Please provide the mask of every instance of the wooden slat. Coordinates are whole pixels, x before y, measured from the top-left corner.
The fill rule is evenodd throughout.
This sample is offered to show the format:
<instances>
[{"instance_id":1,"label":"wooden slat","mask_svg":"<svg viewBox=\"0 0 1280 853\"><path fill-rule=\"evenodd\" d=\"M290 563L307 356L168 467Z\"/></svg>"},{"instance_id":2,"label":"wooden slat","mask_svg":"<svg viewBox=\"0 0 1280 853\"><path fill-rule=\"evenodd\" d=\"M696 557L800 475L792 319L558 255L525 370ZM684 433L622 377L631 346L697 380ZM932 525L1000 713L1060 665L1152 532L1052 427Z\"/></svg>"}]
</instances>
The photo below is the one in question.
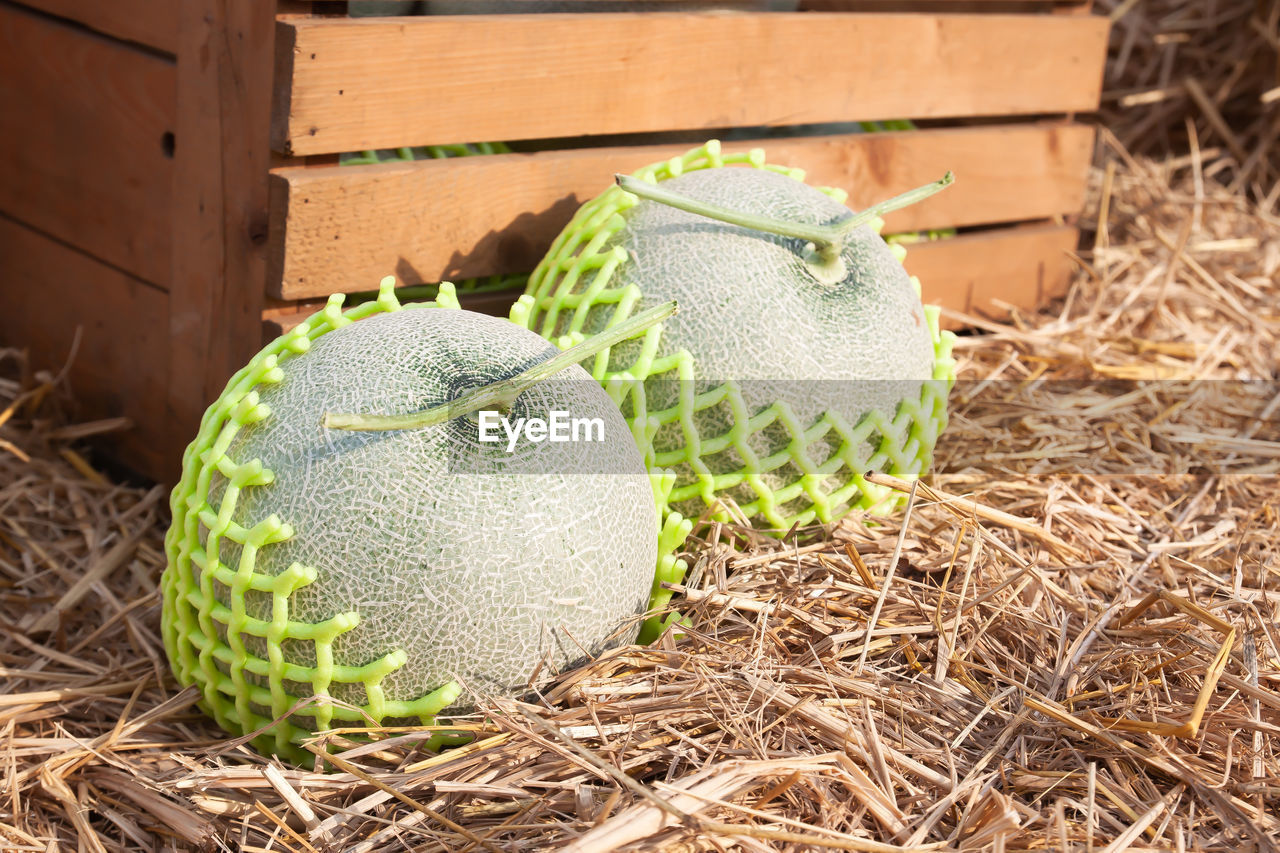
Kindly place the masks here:
<instances>
[{"instance_id":1,"label":"wooden slat","mask_svg":"<svg viewBox=\"0 0 1280 853\"><path fill-rule=\"evenodd\" d=\"M170 54L175 54L178 37L178 15L180 3L169 0L15 0L20 4L76 22L110 37L139 43Z\"/></svg>"},{"instance_id":2,"label":"wooden slat","mask_svg":"<svg viewBox=\"0 0 1280 853\"><path fill-rule=\"evenodd\" d=\"M610 12L625 11L624 7L641 5L646 9L683 9L700 6L723 10L728 9L752 11L775 8L785 12L795 8L796 0L639 0L531 0L437 0L427 0L428 14L540 14L548 12ZM422 5L412 0L345 0L349 8L371 16L387 16L395 14L423 14L411 10ZM316 7L323 9L335 0L316 0Z\"/></svg>"},{"instance_id":3,"label":"wooden slat","mask_svg":"<svg viewBox=\"0 0 1280 853\"><path fill-rule=\"evenodd\" d=\"M77 328L81 329L80 344L68 376L81 420L125 416L135 423L130 430L102 438L120 461L146 475L160 478L171 472L177 459L164 456L156 439L168 431L164 401L167 382L167 295L6 217L0 216L0 335L0 345L27 348L33 368L59 372L66 363Z\"/></svg>"},{"instance_id":4,"label":"wooden slat","mask_svg":"<svg viewBox=\"0 0 1280 853\"><path fill-rule=\"evenodd\" d=\"M684 153L686 145L661 145L518 154L355 167L279 169L273 176L270 292L287 299L327 296L329 292L367 290L391 272L407 284L530 271L579 205L609 186L615 172L625 172ZM939 177L949 168L956 172L956 185L923 203L891 214L886 225L896 231L1032 220L1080 210L1094 131L1083 125L1041 124L726 143L726 152L764 146L770 162L804 167L811 183L851 188L849 204L858 209Z\"/></svg>"},{"instance_id":5,"label":"wooden slat","mask_svg":"<svg viewBox=\"0 0 1280 853\"><path fill-rule=\"evenodd\" d=\"M1077 246L1078 231L1075 227L1042 223L990 230L934 241L909 244L906 265L908 271L921 278L924 302L971 314L1001 317L1007 313L991 301L995 299L1029 311L1066 292L1074 268L1068 256ZM280 311L264 317L264 338L268 340L282 334L324 306L319 301L295 312ZM460 297L464 308L504 317L519 291ZM944 319L944 325L954 327L960 324Z\"/></svg>"},{"instance_id":6,"label":"wooden slat","mask_svg":"<svg viewBox=\"0 0 1280 853\"><path fill-rule=\"evenodd\" d=\"M0 77L6 80L0 100L0 211L162 287L169 281L170 223L173 162L165 153L165 134L172 130L175 111L175 64L151 53L12 6L0 5Z\"/></svg>"},{"instance_id":7,"label":"wooden slat","mask_svg":"<svg viewBox=\"0 0 1280 853\"><path fill-rule=\"evenodd\" d=\"M1029 311L1065 292L1074 270L1069 254L1077 247L1078 229L1068 225L1037 224L966 234L950 239L910 244L905 264L907 270L921 279L924 302L944 306L967 314L1001 317L1008 313L991 301L995 299ZM954 327L957 323L944 321L945 326Z\"/></svg>"},{"instance_id":8,"label":"wooden slat","mask_svg":"<svg viewBox=\"0 0 1280 853\"><path fill-rule=\"evenodd\" d=\"M749 12L834 11L843 12L962 12L966 13L1001 12L1052 12L1058 9L1088 5L1092 0L797 0L664 0L646 0L646 11L687 11L700 8ZM314 6L321 10L345 4L355 16L384 17L425 14L500 14L566 12L576 13L632 11L625 0L558 0L550 7L546 0L458 0L446 6L437 2L432 4L432 11L423 13L413 0L318 0Z\"/></svg>"},{"instance_id":9,"label":"wooden slat","mask_svg":"<svg viewBox=\"0 0 1280 853\"><path fill-rule=\"evenodd\" d=\"M202 412L222 390L228 377L259 349L264 288L269 152L270 87L258 83L269 80L273 64L275 3L252 0L184 0L178 68L182 97L178 105L172 282L168 328L172 339L169 396L174 453L193 437Z\"/></svg>"},{"instance_id":10,"label":"wooden slat","mask_svg":"<svg viewBox=\"0 0 1280 853\"><path fill-rule=\"evenodd\" d=\"M851 12L958 12L971 13L994 12L1038 12L1051 12L1058 7L1081 4L1089 0L801 0L799 7L802 11Z\"/></svg>"},{"instance_id":11,"label":"wooden slat","mask_svg":"<svg viewBox=\"0 0 1280 853\"><path fill-rule=\"evenodd\" d=\"M1012 6L1046 6L1084 3L1090 0L789 0L673 0L645 0L646 10L659 10L660 6L683 11L698 6L719 10L731 8L752 11L832 10L855 11L871 6L898 8L917 3L927 3L943 8L986 6L1005 8ZM518 13L579 12L599 11L618 12L620 6L628 5L628 0L559 0L552 5L546 0L455 0L452 4L432 4L448 8L448 14L487 14L498 8L502 14ZM321 9L342 2L353 11L360 10L369 16L389 16L393 14L422 14L411 10L419 4L411 0L316 0L315 6Z\"/></svg>"},{"instance_id":12,"label":"wooden slat","mask_svg":"<svg viewBox=\"0 0 1280 853\"><path fill-rule=\"evenodd\" d=\"M1086 111L1097 107L1109 25L1105 18L1040 15L771 14L653 13L588 15L504 15L280 22L282 55L276 79L279 90L272 144L298 155L411 145L739 126Z\"/></svg>"}]
</instances>

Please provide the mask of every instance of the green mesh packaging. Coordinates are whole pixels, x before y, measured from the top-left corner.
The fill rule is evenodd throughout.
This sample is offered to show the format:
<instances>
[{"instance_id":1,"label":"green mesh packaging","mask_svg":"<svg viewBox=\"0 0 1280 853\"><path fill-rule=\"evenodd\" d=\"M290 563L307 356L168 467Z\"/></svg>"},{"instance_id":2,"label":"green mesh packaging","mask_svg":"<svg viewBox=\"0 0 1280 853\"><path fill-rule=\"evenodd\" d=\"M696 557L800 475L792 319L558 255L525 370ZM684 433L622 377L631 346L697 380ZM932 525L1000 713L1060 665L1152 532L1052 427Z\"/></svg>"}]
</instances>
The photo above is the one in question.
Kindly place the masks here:
<instances>
[{"instance_id":1,"label":"green mesh packaging","mask_svg":"<svg viewBox=\"0 0 1280 853\"><path fill-rule=\"evenodd\" d=\"M257 458L235 458L234 447L246 447L247 428L273 418L266 391L296 373L289 362L309 352L320 336L375 315L459 307L452 285L441 284L435 302L401 304L388 277L375 298L343 313L341 295L331 296L326 308L268 345L231 379L222 395L205 413L196 436L184 454L182 478L171 495L172 523L166 536L167 567L162 578L162 631L166 651L179 684L201 688L200 706L229 733L254 735L253 746L303 765L314 759L300 744L315 731L338 726L416 720L426 724L461 697L461 687L452 682L411 700L397 699L391 685L410 671L408 654L400 647L358 666L343 665L339 648L363 622L356 606L320 620L307 617L298 597L330 583L311 566L279 558L282 552L263 550L288 547L295 531L289 519L248 509L264 494L245 490L270 489L278 477ZM663 607L670 593L660 589L662 580L679 580L685 565L674 556L690 525L675 515L656 514L658 558L652 589L652 606ZM660 509L667 504L674 477L658 471L648 476L648 497L632 496ZM643 566L632 566L642 571L639 590L643 601L650 580ZM648 636L660 628L654 616L645 625Z\"/></svg>"},{"instance_id":2,"label":"green mesh packaging","mask_svg":"<svg viewBox=\"0 0 1280 853\"><path fill-rule=\"evenodd\" d=\"M937 307L923 309L933 344L933 375L920 385L919 399L905 399L894 412L871 411L855 424L830 411L814 422L801 422L794 410L796 401L780 400L765 408L748 408L740 383L731 379L713 388L700 388L697 361L687 350L664 346L662 328L651 329L626 350L624 363L606 353L597 358L591 371L621 405L649 465L674 471L676 481L667 496L668 508L681 517L709 512L719 520L735 519L720 499L729 496L748 522L783 533L798 524L833 521L854 508L886 513L903 499L900 494L868 482L863 474L876 470L908 479L920 476L929 467L936 442L947 423L947 397L954 382L953 335L939 330ZM513 310L512 319L552 340L620 323L642 307L642 293L616 273L629 260L626 250L610 239L627 225L622 215L637 203L636 197L614 186L581 208L532 275L525 294ZM638 170L634 177L659 182L698 170L738 164L802 179L802 171L767 164L763 150L724 155L715 140L682 156ZM655 382L680 386L679 401L654 399ZM822 192L841 203L847 194L823 187ZM715 309L682 303L684 313ZM900 262L906 249L896 244L890 247ZM918 298L920 283L910 279Z\"/></svg>"},{"instance_id":3,"label":"green mesh packaging","mask_svg":"<svg viewBox=\"0 0 1280 853\"><path fill-rule=\"evenodd\" d=\"M236 515L237 499L243 488L269 486L274 475L258 461L228 458L227 451L240 430L271 415L255 390L283 380L283 364L309 351L312 341L333 330L375 314L412 308L459 307L451 287L443 287L436 302L400 306L388 279L377 299L342 313L342 295L334 295L323 310L272 342L231 378L221 397L206 411L195 439L184 452L182 477L171 495L172 522L165 539L168 564L161 581L164 604L161 625L166 651L177 680L184 686L195 684L202 690L201 707L228 732L245 735L280 721L253 741L264 754L276 753L298 764L309 764L313 757L297 744L312 731L336 724L409 717L427 721L458 698L460 688L451 684L412 702L386 702L380 683L405 662L403 653L392 653L358 668L334 665L332 650L333 639L358 625L358 613L341 613L321 623L303 623L290 620L290 595L315 580L315 570L298 564L275 576L254 572L257 552L294 535L290 524L273 515L250 524ZM369 702L359 709L322 701L309 703L285 690L287 682L312 685L316 696L325 697L335 683L362 684ZM286 640L314 644L315 667L286 663L281 649ZM272 596L272 618L268 621L247 616L244 601L250 589ZM234 566L211 558L223 539L239 544L240 557ZM215 473L228 481L216 506L208 502ZM266 656L250 654L245 637L267 648ZM225 591L231 607L221 604L215 585ZM307 729L297 725L299 717L310 720Z\"/></svg>"}]
</instances>

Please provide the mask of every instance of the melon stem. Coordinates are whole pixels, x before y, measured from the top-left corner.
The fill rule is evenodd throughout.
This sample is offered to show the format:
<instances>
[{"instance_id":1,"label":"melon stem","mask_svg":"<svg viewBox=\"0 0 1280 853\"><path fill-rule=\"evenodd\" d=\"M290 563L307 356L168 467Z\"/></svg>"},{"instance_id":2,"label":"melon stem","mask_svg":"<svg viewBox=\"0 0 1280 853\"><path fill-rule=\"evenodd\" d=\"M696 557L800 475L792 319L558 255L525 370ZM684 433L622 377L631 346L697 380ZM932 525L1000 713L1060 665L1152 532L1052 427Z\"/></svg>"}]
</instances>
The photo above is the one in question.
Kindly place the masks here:
<instances>
[{"instance_id":1,"label":"melon stem","mask_svg":"<svg viewBox=\"0 0 1280 853\"><path fill-rule=\"evenodd\" d=\"M704 202L632 176L616 174L615 179L620 189L644 199L730 224L805 241L813 245L813 256L808 259L813 266L841 267L840 255L853 229L885 213L917 203L954 183L954 174L949 170L940 180L916 188L874 205L834 224L822 225L799 223L743 212L715 204Z\"/></svg>"},{"instance_id":2,"label":"melon stem","mask_svg":"<svg viewBox=\"0 0 1280 853\"><path fill-rule=\"evenodd\" d=\"M472 390L447 403L421 412L399 415L326 413L321 421L324 428L354 431L385 431L422 428L436 425L483 410L495 409L508 412L520 394L568 367L600 353L610 347L636 336L676 313L678 306L674 300L645 311L601 332L574 346L511 377Z\"/></svg>"}]
</instances>

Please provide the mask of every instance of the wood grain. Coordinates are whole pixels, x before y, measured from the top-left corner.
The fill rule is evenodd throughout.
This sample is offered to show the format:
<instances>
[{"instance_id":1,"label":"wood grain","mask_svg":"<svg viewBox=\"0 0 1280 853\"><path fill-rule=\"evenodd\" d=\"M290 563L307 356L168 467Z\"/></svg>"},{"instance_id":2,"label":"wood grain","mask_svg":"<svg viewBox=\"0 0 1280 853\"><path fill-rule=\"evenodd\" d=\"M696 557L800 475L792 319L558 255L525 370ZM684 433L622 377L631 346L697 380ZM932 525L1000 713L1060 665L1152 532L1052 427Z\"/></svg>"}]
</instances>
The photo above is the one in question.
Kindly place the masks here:
<instances>
[{"instance_id":1,"label":"wood grain","mask_svg":"<svg viewBox=\"0 0 1280 853\"><path fill-rule=\"evenodd\" d=\"M1083 4L1089 0L800 0L799 9L803 11L852 12L953 12L975 13L990 12L1008 13L1017 12L1046 13L1065 6Z\"/></svg>"},{"instance_id":2,"label":"wood grain","mask_svg":"<svg viewBox=\"0 0 1280 853\"><path fill-rule=\"evenodd\" d=\"M178 35L178 18L180 3L169 0L11 0L18 3L53 15L71 20L103 34L117 39L135 42L171 54L176 54Z\"/></svg>"},{"instance_id":3,"label":"wood grain","mask_svg":"<svg viewBox=\"0 0 1280 853\"><path fill-rule=\"evenodd\" d=\"M1030 312L1066 291L1074 268L1069 255L1077 246L1078 230L1073 226L1037 223L983 231L940 240L909 244L905 267L922 281L923 301L968 314L999 318L1008 312L991 300L998 300ZM292 312L282 310L263 317L264 342L285 332L324 306L318 301ZM503 317L520 291L512 291L460 297L464 308ZM944 318L944 327L953 328L963 324Z\"/></svg>"},{"instance_id":4,"label":"wood grain","mask_svg":"<svg viewBox=\"0 0 1280 853\"><path fill-rule=\"evenodd\" d=\"M268 141L271 99L270 76L273 65L275 4L247 0L186 0L182 5L178 70L182 97L178 104L172 280L168 330L172 340L168 402L173 439L167 451L176 453L194 434L202 412L222 391L225 381L259 349L264 289L268 170L271 158Z\"/></svg>"},{"instance_id":5,"label":"wood grain","mask_svg":"<svg viewBox=\"0 0 1280 853\"><path fill-rule=\"evenodd\" d=\"M1109 25L1105 17L983 14L934 15L814 13L653 13L596 15L486 15L352 20L326 19L281 21L281 40L289 45L276 72L281 91L272 142L282 152L312 154L413 145L739 126L1086 111L1097 107Z\"/></svg>"},{"instance_id":6,"label":"wood grain","mask_svg":"<svg viewBox=\"0 0 1280 853\"><path fill-rule=\"evenodd\" d=\"M921 279L924 301L968 314L998 318L1007 316L1007 311L992 301L998 300L1025 310L1031 310L1064 293L1069 285L1074 267L1069 254L1077 248L1078 230L1074 226L1043 223L1025 225L961 235L950 239L910 244L905 264L907 270ZM944 326L955 328L959 323L944 319Z\"/></svg>"},{"instance_id":7,"label":"wood grain","mask_svg":"<svg viewBox=\"0 0 1280 853\"><path fill-rule=\"evenodd\" d=\"M67 362L78 327L81 331L81 340L68 376L81 420L126 416L135 424L130 430L101 437L100 441L117 459L147 476L162 478L171 473L178 459L161 452L155 438L166 433L164 398L167 388L167 294L13 220L0 215L0 335L0 344L28 349L33 369L59 372Z\"/></svg>"},{"instance_id":8,"label":"wood grain","mask_svg":"<svg viewBox=\"0 0 1280 853\"><path fill-rule=\"evenodd\" d=\"M1 211L161 287L169 282L171 197L174 165L164 152L165 133L174 130L176 74L173 62L147 52L9 5L0 5L0 77L10 81L0 96L0 199Z\"/></svg>"},{"instance_id":9,"label":"wood grain","mask_svg":"<svg viewBox=\"0 0 1280 853\"><path fill-rule=\"evenodd\" d=\"M612 184L614 172L626 172L684 153L686 145L662 145L546 152L350 167L277 169L273 175L270 293L288 299L328 296L328 292L370 290L382 276L392 272L405 284L530 271L580 205ZM726 152L764 147L770 162L803 167L810 183L851 188L849 204L858 209L935 179L951 168L958 178L951 188L923 203L890 214L886 227L898 231L1031 220L1079 211L1095 132L1084 125L1040 124L725 143Z\"/></svg>"}]
</instances>

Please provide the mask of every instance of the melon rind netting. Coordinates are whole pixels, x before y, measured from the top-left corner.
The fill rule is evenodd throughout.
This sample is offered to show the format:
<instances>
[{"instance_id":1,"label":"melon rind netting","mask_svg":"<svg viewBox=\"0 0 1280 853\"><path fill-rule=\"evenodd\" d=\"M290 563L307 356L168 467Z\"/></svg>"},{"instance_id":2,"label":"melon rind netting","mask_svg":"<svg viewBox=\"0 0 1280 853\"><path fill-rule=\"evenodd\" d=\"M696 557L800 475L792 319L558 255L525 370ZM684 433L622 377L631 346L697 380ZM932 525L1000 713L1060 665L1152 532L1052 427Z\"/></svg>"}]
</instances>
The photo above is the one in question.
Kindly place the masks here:
<instances>
[{"instance_id":1,"label":"melon rind netting","mask_svg":"<svg viewBox=\"0 0 1280 853\"><path fill-rule=\"evenodd\" d=\"M376 299L342 312L342 294L332 296L324 309L271 343L230 379L222 395L205 413L196 436L183 455L183 474L170 499L173 520L165 539L168 562L161 581L163 595L162 634L168 658L180 685L197 685L202 691L201 705L227 732L255 736L252 743L266 754L275 753L303 765L314 757L299 745L304 738L337 722L360 724L391 718L417 718L425 722L457 699L461 689L453 682L412 701L387 700L380 682L406 662L400 649L359 667L334 664L332 641L360 623L357 612L341 613L316 624L290 620L290 596L316 579L315 569L297 563L275 576L254 571L259 550L292 537L292 527L274 514L256 521L235 517L238 496L243 488L269 486L275 475L257 459L233 460L226 453L239 431L272 415L255 389L282 381L285 363L305 353L319 336L371 315L413 308L459 308L452 286L443 286L435 302L400 305L388 278ZM326 700L333 683L362 684L368 701L358 708ZM316 665L305 666L285 661L281 644L291 640L314 644ZM246 614L245 599L249 590L268 594L272 597L271 620L256 619ZM233 567L207 554L218 554L221 540L238 542L241 554ZM285 682L310 684L319 702L286 693ZM209 503L215 474L227 479L217 506ZM243 638L257 638L265 644L267 657L250 654ZM213 585L219 584L231 606L223 605ZM294 722L303 717L311 719L307 729Z\"/></svg>"},{"instance_id":2,"label":"melon rind netting","mask_svg":"<svg viewBox=\"0 0 1280 853\"><path fill-rule=\"evenodd\" d=\"M358 667L336 664L333 652L334 639L360 624L357 612L341 613L318 623L290 619L290 596L316 579L316 569L296 563L275 575L254 571L260 550L293 536L292 526L275 515L253 520L236 517L237 500L244 488L269 487L275 475L257 459L237 460L227 455L241 429L271 416L270 408L259 400L258 389L283 381L288 362L307 352L318 337L369 316L409 309L460 308L452 285L443 282L435 302L400 304L389 278L384 280L377 298L342 312L343 295L333 295L324 309L268 345L230 379L222 395L205 413L196 436L184 453L182 477L171 495L172 523L166 535L167 567L162 578L162 638L175 675L182 686L197 685L203 694L199 704L229 733L253 736L253 745L266 754L274 753L303 765L314 757L299 745L307 736L336 724L376 724L385 719L417 718L425 724L458 699L462 689L453 682L411 701L388 700L381 683L407 661L400 649ZM688 532L689 524L667 513L659 533L659 552L652 607L663 608L670 596L660 582L681 579L684 566L673 557ZM333 701L330 690L341 684L360 685L368 701L360 707ZM252 592L271 595L271 619L257 619L246 613L246 594ZM302 642L313 644L314 667L285 660L284 644ZM655 472L650 479L656 506L665 507L674 477L667 472ZM240 545L235 565L209 559L224 541ZM310 685L312 696L298 696L288 685ZM265 648L265 657L249 653L249 644ZM650 634L658 628L657 616L645 623Z\"/></svg>"},{"instance_id":3,"label":"melon rind netting","mask_svg":"<svg viewBox=\"0 0 1280 853\"><path fill-rule=\"evenodd\" d=\"M939 308L924 306L934 350L933 378L923 381L919 399L904 400L893 414L871 410L853 425L832 411L812 423L800 423L785 399L758 411L748 411L738 382L731 380L703 393L695 393L696 359L686 350L661 354L661 326L646 331L630 365L611 365L608 350L597 356L590 371L623 408L647 465L680 473L667 495L667 513L677 506L701 505L720 521L735 518L720 499L732 494L743 518L781 533L814 521L829 523L855 507L874 512L892 511L906 496L866 480L865 472L880 471L906 479L916 479L928 469L937 440L947 423L947 397L954 382L953 334L939 330ZM626 250L610 241L626 225L622 214L639 201L616 185L581 207L531 276L525 294L512 311L513 320L557 342L567 333L571 342L582 329L615 326L640 308L642 295L635 285L612 281L615 272L627 259ZM679 157L635 171L638 179L659 182L695 170L742 164L803 180L803 171L766 163L763 149L724 155L714 140ZM651 412L645 394L646 379L679 380L679 404ZM700 433L695 414L727 403L734 421L726 431L712 436ZM758 432L782 427L790 441L765 454L759 452ZM735 450L743 463L734 471L713 471L705 459L728 450ZM677 424L684 445L659 451L653 442L660 429ZM799 475L780 486L766 482L765 476L788 466ZM840 189L818 188L842 204L848 194ZM835 448L819 459L811 450L816 444ZM891 247L900 262L907 253L898 245ZM912 276L911 283L919 295L919 281ZM878 233L883 222L870 224ZM611 312L602 322L598 312Z\"/></svg>"},{"instance_id":4,"label":"melon rind netting","mask_svg":"<svg viewBox=\"0 0 1280 853\"><path fill-rule=\"evenodd\" d=\"M275 475L258 459L233 460L227 452L242 429L272 416L256 390L284 380L288 362L306 353L319 336L375 314L411 309L460 308L452 285L444 282L434 302L400 304L389 278L384 280L377 299L342 312L343 295L331 296L325 308L268 345L230 379L223 393L204 415L196 437L184 452L182 477L171 495L172 522L165 539L168 563L161 580L163 603L161 626L165 648L178 683L200 687L202 708L227 732L248 736L263 754L274 753L302 765L314 759L300 744L315 732L337 724L374 725L385 719L417 718L425 724L458 699L462 689L454 682L411 701L388 700L381 683L407 661L400 649L358 667L334 663L333 640L359 625L359 613L347 611L315 624L290 619L290 596L316 579L316 569L296 563L275 575L254 571L260 550L293 536L292 526L274 514L255 520L236 516L238 498L245 488L269 487ZM659 533L659 553L652 606L661 609L670 596L660 582L681 579L684 567L673 556L688 533L689 524L667 514ZM332 700L331 688L341 684L361 685L368 701L358 707ZM246 594L252 592L271 595L271 619L254 618L246 612ZM314 667L285 660L284 643L312 643ZM649 477L658 509L665 506L674 477L658 471ZM223 541L238 543L240 555L233 566L210 557ZM289 684L310 685L314 699L289 692ZM266 648L265 657L249 652L249 644ZM658 617L650 617L646 630L656 632Z\"/></svg>"}]
</instances>

